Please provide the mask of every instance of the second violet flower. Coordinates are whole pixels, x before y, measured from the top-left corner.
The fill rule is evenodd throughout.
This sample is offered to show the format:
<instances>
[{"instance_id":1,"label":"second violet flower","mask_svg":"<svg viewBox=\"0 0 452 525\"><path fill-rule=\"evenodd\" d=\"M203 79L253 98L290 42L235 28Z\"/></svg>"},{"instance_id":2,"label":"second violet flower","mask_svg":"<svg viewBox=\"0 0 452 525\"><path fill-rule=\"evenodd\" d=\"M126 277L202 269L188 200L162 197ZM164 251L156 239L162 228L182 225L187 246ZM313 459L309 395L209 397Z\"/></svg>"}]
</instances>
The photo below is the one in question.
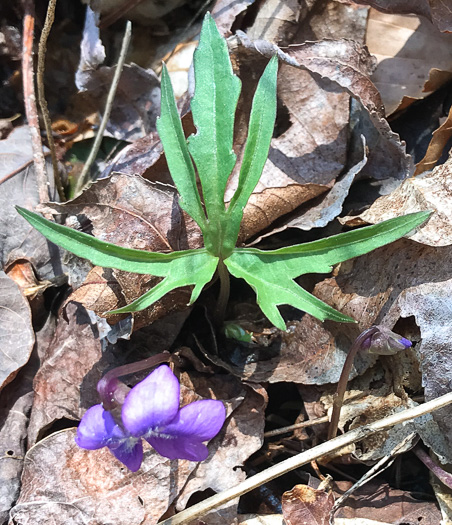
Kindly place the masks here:
<instances>
[{"instance_id":1,"label":"second violet flower","mask_svg":"<svg viewBox=\"0 0 452 525\"><path fill-rule=\"evenodd\" d=\"M204 461L208 455L208 450L204 442L216 436L224 424L226 413L222 402L215 400L200 400L179 408L180 386L178 380L168 366L162 365L157 368L127 394L121 407L108 411L100 404L89 408L83 417L77 430L76 442L81 448L92 450L107 446L116 458L134 472L140 468L143 456L142 438L143 438L161 455L170 459L185 459L193 461Z\"/></svg>"}]
</instances>

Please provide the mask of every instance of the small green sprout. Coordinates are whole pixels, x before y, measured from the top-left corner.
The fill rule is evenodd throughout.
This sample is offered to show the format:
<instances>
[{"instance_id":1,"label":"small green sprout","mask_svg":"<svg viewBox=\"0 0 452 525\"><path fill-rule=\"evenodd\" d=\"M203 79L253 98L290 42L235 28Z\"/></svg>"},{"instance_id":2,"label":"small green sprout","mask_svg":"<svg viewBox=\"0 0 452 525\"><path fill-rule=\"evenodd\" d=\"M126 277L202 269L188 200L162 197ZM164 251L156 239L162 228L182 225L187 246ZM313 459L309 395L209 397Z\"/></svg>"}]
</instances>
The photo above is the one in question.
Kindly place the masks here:
<instances>
[{"instance_id":1,"label":"small green sprout","mask_svg":"<svg viewBox=\"0 0 452 525\"><path fill-rule=\"evenodd\" d=\"M270 60L258 84L253 101L246 144L237 188L228 206L224 202L226 184L236 162L233 146L234 117L242 82L233 73L226 42L219 33L212 17L208 13L204 20L199 44L194 56L195 94L191 102L191 109L197 133L185 139L167 69L163 67L161 86L161 113L157 126L172 177L180 195L180 206L199 224L204 240L204 248L162 254L120 247L67 227L53 223L23 208L17 210L33 226L51 241L80 257L88 259L95 265L164 278L158 284L130 304L109 313L135 312L147 308L175 288L192 286L190 305L195 301L217 271L221 284L218 306L219 318L223 318L229 294L229 273L246 281L256 291L257 303L267 318L279 329L285 330L285 323L278 309L279 305L290 305L323 320L329 319L340 322L355 322L351 318L337 311L300 287L294 279L306 273L329 273L333 265L366 253L400 238L424 222L430 212L415 213L321 240L270 251L253 248L236 247L243 211L260 177L267 158L276 116L276 89L278 62L276 55ZM198 190L197 174L201 183L202 199Z\"/></svg>"}]
</instances>

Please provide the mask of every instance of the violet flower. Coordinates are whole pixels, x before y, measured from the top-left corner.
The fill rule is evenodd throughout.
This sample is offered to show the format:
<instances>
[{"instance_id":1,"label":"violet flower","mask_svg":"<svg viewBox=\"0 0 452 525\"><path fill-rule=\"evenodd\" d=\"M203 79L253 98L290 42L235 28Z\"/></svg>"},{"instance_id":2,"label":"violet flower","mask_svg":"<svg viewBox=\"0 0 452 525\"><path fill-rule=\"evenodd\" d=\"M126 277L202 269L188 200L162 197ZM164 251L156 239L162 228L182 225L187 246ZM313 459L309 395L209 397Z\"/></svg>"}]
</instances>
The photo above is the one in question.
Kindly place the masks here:
<instances>
[{"instance_id":1,"label":"violet flower","mask_svg":"<svg viewBox=\"0 0 452 525\"><path fill-rule=\"evenodd\" d=\"M101 404L91 407L84 415L77 430L75 441L81 448L92 450L107 446L117 459L134 472L140 468L143 456L142 437L160 454L170 459L185 459L193 461L204 461L208 455L208 449L203 442L211 439L217 435L225 420L225 409L222 402L214 400L200 400L179 408L180 386L177 379L168 366L161 365L129 391L121 407L105 410Z\"/></svg>"}]
</instances>

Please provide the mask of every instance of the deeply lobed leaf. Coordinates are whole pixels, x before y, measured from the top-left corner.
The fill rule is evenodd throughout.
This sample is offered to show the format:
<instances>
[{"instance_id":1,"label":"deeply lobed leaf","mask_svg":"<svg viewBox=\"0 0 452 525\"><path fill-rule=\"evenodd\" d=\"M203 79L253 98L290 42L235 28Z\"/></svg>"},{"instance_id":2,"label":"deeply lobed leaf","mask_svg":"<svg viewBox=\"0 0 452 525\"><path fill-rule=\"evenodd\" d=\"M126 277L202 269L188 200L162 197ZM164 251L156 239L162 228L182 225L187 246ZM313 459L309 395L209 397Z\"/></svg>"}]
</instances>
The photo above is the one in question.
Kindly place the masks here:
<instances>
[{"instance_id":1,"label":"deeply lobed leaf","mask_svg":"<svg viewBox=\"0 0 452 525\"><path fill-rule=\"evenodd\" d=\"M256 291L258 305L271 322L283 331L286 327L278 309L278 305L288 304L313 315L322 321L326 319L343 322L353 322L353 319L338 312L304 290L295 283L294 279L306 273L326 273L331 271L333 265L366 253L400 238L424 222L429 216L431 212L420 212L396 218L368 227L312 242L271 251L263 251L251 248L236 248L233 253L225 262L230 273L236 277L242 278Z\"/></svg>"},{"instance_id":2,"label":"deeply lobed leaf","mask_svg":"<svg viewBox=\"0 0 452 525\"><path fill-rule=\"evenodd\" d=\"M34 227L48 239L56 244L80 257L86 258L95 265L122 270L134 273L154 275L165 278L161 282L134 302L115 312L131 312L141 310L149 306L173 289L189 285L194 285L191 297L190 303L195 301L203 288L212 278L218 263L218 258L212 255L203 249L174 252L168 254L156 253L122 247L102 241L92 236L52 222L45 219L39 215L22 208L17 207L17 211Z\"/></svg>"}]
</instances>

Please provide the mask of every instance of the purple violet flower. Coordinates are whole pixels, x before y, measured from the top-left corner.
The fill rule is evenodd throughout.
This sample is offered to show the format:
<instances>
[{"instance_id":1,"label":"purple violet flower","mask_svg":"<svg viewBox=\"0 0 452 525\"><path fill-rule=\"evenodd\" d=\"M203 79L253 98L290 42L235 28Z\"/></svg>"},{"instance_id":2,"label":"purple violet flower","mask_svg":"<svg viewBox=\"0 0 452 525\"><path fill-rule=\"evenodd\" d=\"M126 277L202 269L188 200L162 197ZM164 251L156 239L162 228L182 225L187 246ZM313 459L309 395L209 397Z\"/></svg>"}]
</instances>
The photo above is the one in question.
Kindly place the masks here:
<instances>
[{"instance_id":1,"label":"purple violet flower","mask_svg":"<svg viewBox=\"0 0 452 525\"><path fill-rule=\"evenodd\" d=\"M85 449L92 450L107 446L117 459L134 472L140 468L143 456L142 437L160 454L170 459L185 459L193 461L204 461L208 455L208 449L203 442L211 439L217 435L224 423L226 413L222 402L215 400L199 400L179 409L180 386L177 379L168 366L162 364L127 393L119 416L118 410L107 411L100 403L87 410L80 423L75 440L78 446Z\"/></svg>"}]
</instances>

